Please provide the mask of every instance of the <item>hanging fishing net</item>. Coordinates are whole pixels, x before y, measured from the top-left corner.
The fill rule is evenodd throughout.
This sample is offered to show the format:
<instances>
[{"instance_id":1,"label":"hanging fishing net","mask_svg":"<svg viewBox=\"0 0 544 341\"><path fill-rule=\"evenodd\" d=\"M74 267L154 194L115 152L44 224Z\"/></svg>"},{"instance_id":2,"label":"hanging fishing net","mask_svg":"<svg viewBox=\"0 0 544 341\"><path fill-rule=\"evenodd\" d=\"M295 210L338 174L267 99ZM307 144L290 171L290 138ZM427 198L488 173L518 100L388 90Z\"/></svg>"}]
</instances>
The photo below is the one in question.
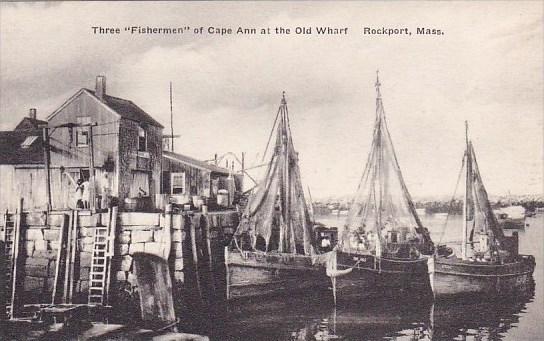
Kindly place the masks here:
<instances>
[{"instance_id":1,"label":"hanging fishing net","mask_svg":"<svg viewBox=\"0 0 544 341\"><path fill-rule=\"evenodd\" d=\"M274 148L265 176L250 197L235 235L236 237L247 236L252 248L267 251L276 251L290 253L296 253L309 255L311 251L311 230L312 226L308 209L304 196L298 163L298 155L294 148L289 125L289 117L286 103L284 98L278 112L278 124Z\"/></svg>"},{"instance_id":2,"label":"hanging fishing net","mask_svg":"<svg viewBox=\"0 0 544 341\"><path fill-rule=\"evenodd\" d=\"M341 231L339 237L342 250L352 252L372 252L378 255L389 255L403 258L412 257L414 252L430 252L432 247L428 231L422 226L409 193L403 180L385 118L385 114L379 88L379 81L377 83L376 117L371 148L359 185L352 202L345 227Z\"/></svg>"}]
</instances>

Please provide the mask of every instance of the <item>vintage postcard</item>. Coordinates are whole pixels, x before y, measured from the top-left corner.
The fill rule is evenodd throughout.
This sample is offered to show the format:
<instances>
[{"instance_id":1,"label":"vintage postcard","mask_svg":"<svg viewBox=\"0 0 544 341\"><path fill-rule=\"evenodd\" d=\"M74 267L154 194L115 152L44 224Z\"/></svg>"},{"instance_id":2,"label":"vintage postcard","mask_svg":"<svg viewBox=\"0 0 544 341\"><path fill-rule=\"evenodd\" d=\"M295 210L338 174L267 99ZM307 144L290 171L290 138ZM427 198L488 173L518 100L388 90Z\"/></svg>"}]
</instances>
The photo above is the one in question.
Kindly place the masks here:
<instances>
[{"instance_id":1,"label":"vintage postcard","mask_svg":"<svg viewBox=\"0 0 544 341\"><path fill-rule=\"evenodd\" d=\"M544 4L539 1L356 2L298 1L152 1L130 2L95 1L0 2L0 339L11 340L470 340L544 340L543 314L544 176L543 110L544 106Z\"/></svg>"}]
</instances>

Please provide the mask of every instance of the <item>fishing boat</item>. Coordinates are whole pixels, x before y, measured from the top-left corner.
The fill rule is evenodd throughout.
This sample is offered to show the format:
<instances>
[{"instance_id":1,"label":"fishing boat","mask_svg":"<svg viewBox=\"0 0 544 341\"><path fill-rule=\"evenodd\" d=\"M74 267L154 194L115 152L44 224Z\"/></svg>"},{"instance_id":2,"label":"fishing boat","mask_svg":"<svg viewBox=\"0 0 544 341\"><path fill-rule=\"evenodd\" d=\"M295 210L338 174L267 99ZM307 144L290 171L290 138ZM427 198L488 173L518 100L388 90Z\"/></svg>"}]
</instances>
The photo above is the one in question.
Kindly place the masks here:
<instances>
[{"instance_id":1,"label":"fishing boat","mask_svg":"<svg viewBox=\"0 0 544 341\"><path fill-rule=\"evenodd\" d=\"M472 142L468 138L468 124L466 124L466 149L463 159L462 171L465 175L465 187L463 205L463 224L461 248L461 256L454 255L447 257L435 255L429 259L428 269L431 287L435 298L442 298L471 295L486 296L512 295L516 293L523 293L532 286L532 274L536 263L533 256L519 254L518 235L516 231L510 237L505 235L492 210L487 193L481 178Z\"/></svg>"},{"instance_id":2,"label":"fishing boat","mask_svg":"<svg viewBox=\"0 0 544 341\"><path fill-rule=\"evenodd\" d=\"M526 224L525 220L526 216L526 211L524 207L520 206L509 206L498 209L494 211L498 224L504 229L521 229L525 228Z\"/></svg>"},{"instance_id":3,"label":"fishing boat","mask_svg":"<svg viewBox=\"0 0 544 341\"><path fill-rule=\"evenodd\" d=\"M225 248L225 262L227 270L227 299L255 297L266 295L285 294L296 291L305 291L319 287L326 288L329 283L323 264L316 263L315 241L311 219L303 191L298 163L298 155L294 148L289 122L288 106L283 95L272 131L276 128L276 138L270 161L264 177L250 197L230 246Z\"/></svg>"},{"instance_id":4,"label":"fishing boat","mask_svg":"<svg viewBox=\"0 0 544 341\"><path fill-rule=\"evenodd\" d=\"M371 148L363 174L350 208L346 223L339 231L339 239L336 251L336 263L328 272L334 279L333 284L339 298L357 296L381 295L390 296L402 295L409 290L415 290L430 293L427 271L427 257L434 252L434 245L427 230L422 224L402 176L386 121L380 89L380 82L377 76L376 85L376 114Z\"/></svg>"}]
</instances>

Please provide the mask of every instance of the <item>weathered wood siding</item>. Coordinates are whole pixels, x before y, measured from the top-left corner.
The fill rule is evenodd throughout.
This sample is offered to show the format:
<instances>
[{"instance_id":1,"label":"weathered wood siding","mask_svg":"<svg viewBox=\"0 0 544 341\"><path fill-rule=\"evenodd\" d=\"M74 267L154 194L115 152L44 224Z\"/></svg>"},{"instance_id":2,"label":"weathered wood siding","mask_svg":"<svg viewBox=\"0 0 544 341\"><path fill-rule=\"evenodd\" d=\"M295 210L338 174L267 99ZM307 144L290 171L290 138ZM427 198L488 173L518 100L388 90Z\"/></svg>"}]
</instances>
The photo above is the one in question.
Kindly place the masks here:
<instances>
[{"instance_id":1,"label":"weathered wood siding","mask_svg":"<svg viewBox=\"0 0 544 341\"><path fill-rule=\"evenodd\" d=\"M29 210L45 210L47 206L46 177L44 166L36 166L30 167L26 166L0 165L0 210L3 212L7 209L13 212L17 207L19 199L23 197L25 208ZM79 172L79 168L65 169L62 174L59 169L51 168L51 185L52 205L53 209L75 208L75 187L65 174L70 173L74 177ZM107 181L103 179L105 172L99 169L96 172L95 193L102 195L104 186ZM111 177L107 179L111 182Z\"/></svg>"},{"instance_id":2,"label":"weathered wood siding","mask_svg":"<svg viewBox=\"0 0 544 341\"><path fill-rule=\"evenodd\" d=\"M115 113L87 92L83 91L52 118L48 122L49 126L55 126L68 123L77 123L77 117L90 117L91 122L98 122L97 126L93 127L94 161L96 167L102 167L107 159L117 163L117 152L119 148L118 140L120 116ZM68 167L89 167L89 147L76 145L76 129L62 128L58 128L51 132L50 142L51 146L51 164L54 165Z\"/></svg>"},{"instance_id":3,"label":"weathered wood siding","mask_svg":"<svg viewBox=\"0 0 544 341\"><path fill-rule=\"evenodd\" d=\"M138 152L138 131L139 123L124 119L120 121L119 140L119 161L117 165L117 171L119 175L119 197L121 204L126 197L134 196L142 182L141 179L142 173L148 176L149 191L148 195L153 199L155 194L160 193L162 146L162 129L151 125L146 125L144 128L147 134L147 153L142 153Z\"/></svg>"},{"instance_id":4,"label":"weathered wood siding","mask_svg":"<svg viewBox=\"0 0 544 341\"><path fill-rule=\"evenodd\" d=\"M161 193L169 194L171 189L171 183L170 179L171 173L185 173L185 182L186 194L210 197L210 179L211 174L209 170L193 167L187 164L175 161L163 157L162 172L163 170L162 181L162 189Z\"/></svg>"}]
</instances>

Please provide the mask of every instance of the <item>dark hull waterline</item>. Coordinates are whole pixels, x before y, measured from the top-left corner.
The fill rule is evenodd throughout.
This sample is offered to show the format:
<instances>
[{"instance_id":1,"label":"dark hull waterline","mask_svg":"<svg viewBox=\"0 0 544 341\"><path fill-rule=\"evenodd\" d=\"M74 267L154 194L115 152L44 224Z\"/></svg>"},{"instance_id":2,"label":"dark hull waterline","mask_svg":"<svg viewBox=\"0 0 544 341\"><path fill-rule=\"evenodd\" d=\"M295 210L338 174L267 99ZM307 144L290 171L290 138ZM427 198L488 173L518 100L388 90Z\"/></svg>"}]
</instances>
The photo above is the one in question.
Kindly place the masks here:
<instances>
[{"instance_id":1,"label":"dark hull waterline","mask_svg":"<svg viewBox=\"0 0 544 341\"><path fill-rule=\"evenodd\" d=\"M522 295L532 288L532 275L535 265L533 256L521 256L514 261L504 264L489 264L464 261L456 257L451 258L437 257L429 259L429 278L434 297L438 299L456 298L465 296L486 297L511 296Z\"/></svg>"},{"instance_id":2,"label":"dark hull waterline","mask_svg":"<svg viewBox=\"0 0 544 341\"><path fill-rule=\"evenodd\" d=\"M348 299L354 297L359 297L364 298L373 296L392 297L402 297L412 293L430 294L430 287L427 272L427 257L423 257L416 259L391 259L383 258L379 259L372 255L338 252L337 268L341 272L349 269L353 269L349 273L342 275L336 276L336 291L338 300Z\"/></svg>"},{"instance_id":3,"label":"dark hull waterline","mask_svg":"<svg viewBox=\"0 0 544 341\"><path fill-rule=\"evenodd\" d=\"M276 253L266 253L250 251L227 250L225 259L227 268L227 298L231 300L293 294L299 292L306 292L325 290L330 286L331 280L326 276L325 267L318 265L313 265L311 256Z\"/></svg>"}]
</instances>

